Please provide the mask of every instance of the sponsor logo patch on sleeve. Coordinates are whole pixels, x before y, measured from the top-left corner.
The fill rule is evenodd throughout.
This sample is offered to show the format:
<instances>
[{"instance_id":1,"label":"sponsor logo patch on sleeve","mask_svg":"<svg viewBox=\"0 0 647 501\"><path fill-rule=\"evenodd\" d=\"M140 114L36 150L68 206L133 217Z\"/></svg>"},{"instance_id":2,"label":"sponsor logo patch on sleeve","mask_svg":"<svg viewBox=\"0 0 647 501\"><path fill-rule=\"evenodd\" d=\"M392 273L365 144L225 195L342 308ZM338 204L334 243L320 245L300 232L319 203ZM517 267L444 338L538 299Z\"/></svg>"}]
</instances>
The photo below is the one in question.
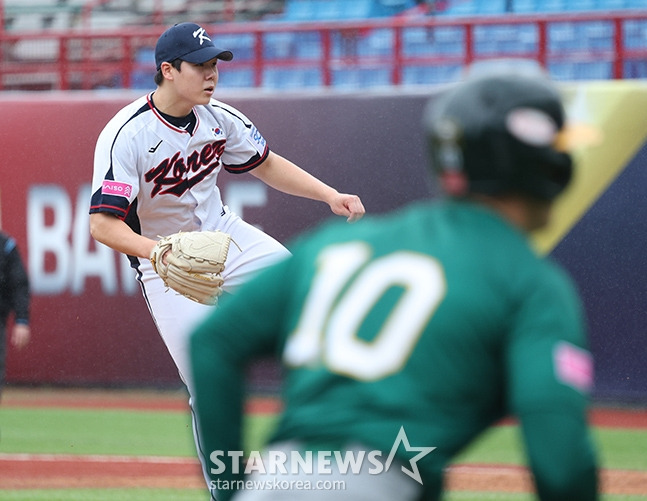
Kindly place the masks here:
<instances>
[{"instance_id":1,"label":"sponsor logo patch on sleeve","mask_svg":"<svg viewBox=\"0 0 647 501\"><path fill-rule=\"evenodd\" d=\"M130 184L108 180L103 180L102 186L101 193L107 195L121 196L126 198L130 198L132 191L132 187Z\"/></svg>"},{"instance_id":2,"label":"sponsor logo patch on sleeve","mask_svg":"<svg viewBox=\"0 0 647 501\"><path fill-rule=\"evenodd\" d=\"M589 392L593 385L593 377L594 375L592 355L586 350L580 348L568 342L562 341L556 344L553 352L555 373L557 380L563 383L583 392Z\"/></svg>"}]
</instances>

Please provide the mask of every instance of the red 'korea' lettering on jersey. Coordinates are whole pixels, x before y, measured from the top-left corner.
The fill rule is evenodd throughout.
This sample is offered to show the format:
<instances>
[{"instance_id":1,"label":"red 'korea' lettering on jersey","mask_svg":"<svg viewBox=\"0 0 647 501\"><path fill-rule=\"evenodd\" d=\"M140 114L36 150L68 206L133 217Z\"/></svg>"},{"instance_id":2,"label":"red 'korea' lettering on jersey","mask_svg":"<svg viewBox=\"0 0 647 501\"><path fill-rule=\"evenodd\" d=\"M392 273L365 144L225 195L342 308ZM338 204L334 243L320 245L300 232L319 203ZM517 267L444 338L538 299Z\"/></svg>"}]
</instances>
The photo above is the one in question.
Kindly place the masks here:
<instances>
[{"instance_id":1,"label":"red 'korea' lettering on jersey","mask_svg":"<svg viewBox=\"0 0 647 501\"><path fill-rule=\"evenodd\" d=\"M199 183L220 165L220 158L224 152L226 140L220 140L204 146L201 151L195 151L185 159L180 157L181 153L177 152L170 158L163 160L160 164L145 173L145 181L154 183L154 187L151 192L151 197L161 194L171 194L179 197L189 189Z\"/></svg>"}]
</instances>

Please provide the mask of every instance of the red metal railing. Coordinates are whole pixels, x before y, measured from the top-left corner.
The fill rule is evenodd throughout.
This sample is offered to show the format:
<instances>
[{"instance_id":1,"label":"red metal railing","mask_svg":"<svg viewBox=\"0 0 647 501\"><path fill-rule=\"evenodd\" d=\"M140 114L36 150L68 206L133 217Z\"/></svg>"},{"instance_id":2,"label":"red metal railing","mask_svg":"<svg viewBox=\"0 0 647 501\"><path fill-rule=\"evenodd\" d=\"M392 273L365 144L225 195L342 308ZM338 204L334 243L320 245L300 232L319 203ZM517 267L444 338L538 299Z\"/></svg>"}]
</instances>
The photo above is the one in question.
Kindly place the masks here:
<instances>
[{"instance_id":1,"label":"red metal railing","mask_svg":"<svg viewBox=\"0 0 647 501\"><path fill-rule=\"evenodd\" d=\"M647 11L620 11L611 13L569 14L533 16L512 15L471 18L428 17L375 19L356 21L305 23L224 23L206 27L217 38L238 36L250 38L250 55L238 54L234 46L235 60L226 65L227 71L249 71L253 76L248 86L264 86L265 75L268 70L309 68L320 73L320 85L334 86L334 75L341 69L363 68L369 70L381 69L389 72L389 85L401 85L406 68L451 65L465 66L477 60L504 56L534 59L544 66L568 61L585 62L607 61L612 67L609 78L625 79L625 61L647 62L647 39L631 44L627 43L627 24L647 22ZM131 28L114 31L93 31L39 32L15 34L6 32L0 34L0 89L61 89L129 88L138 71L153 74L152 60L144 60L138 54L147 49L150 54L164 26ZM406 53L404 42L406 31L421 28L433 33L443 28L457 28L462 34L462 50L457 53L437 53L432 50L422 54ZM536 41L531 46L503 52L479 50L477 35L490 26L533 26ZM609 34L610 40L601 47L560 48L550 30L556 25L598 22ZM310 55L273 56L267 53L271 34L313 34L318 40L317 50ZM357 48L367 36L381 30L388 34L393 43L381 53L361 52ZM339 48L340 40L345 43Z\"/></svg>"}]
</instances>

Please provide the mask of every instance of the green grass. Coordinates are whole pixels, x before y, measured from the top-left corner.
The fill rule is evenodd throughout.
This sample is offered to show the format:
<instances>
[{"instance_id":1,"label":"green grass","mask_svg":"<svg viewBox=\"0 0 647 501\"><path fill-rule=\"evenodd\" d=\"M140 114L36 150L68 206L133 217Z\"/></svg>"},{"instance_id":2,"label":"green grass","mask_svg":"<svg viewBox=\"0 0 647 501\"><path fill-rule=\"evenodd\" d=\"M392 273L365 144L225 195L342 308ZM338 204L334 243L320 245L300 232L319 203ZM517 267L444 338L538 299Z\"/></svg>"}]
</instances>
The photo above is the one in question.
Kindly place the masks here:
<instances>
[{"instance_id":1,"label":"green grass","mask_svg":"<svg viewBox=\"0 0 647 501\"><path fill-rule=\"evenodd\" d=\"M191 457L195 455L189 414L181 412L36 408L0 408L0 452L11 453L142 455ZM619 429L595 428L594 437L600 452L600 460L603 467L624 469L647 470L647 430L642 431ZM490 429L455 460L459 462L523 464L524 460L523 452L519 444L518 428L514 426L504 426ZM246 450L259 450L275 425L276 418L271 415L253 415L246 418Z\"/></svg>"},{"instance_id":2,"label":"green grass","mask_svg":"<svg viewBox=\"0 0 647 501\"><path fill-rule=\"evenodd\" d=\"M460 492L448 492L443 501L536 501L536 497L531 494L508 493L496 492L475 492L464 491ZM601 498L604 501L645 501L645 496L623 495L606 495Z\"/></svg>"},{"instance_id":3,"label":"green grass","mask_svg":"<svg viewBox=\"0 0 647 501\"><path fill-rule=\"evenodd\" d=\"M594 428L593 433L594 440L598 448L600 465L605 468L640 470L647 470L647 431L620 429ZM456 462L487 463L523 464L525 460L519 439L519 430L517 426L504 426L491 429L485 433L463 453L456 458Z\"/></svg>"},{"instance_id":4,"label":"green grass","mask_svg":"<svg viewBox=\"0 0 647 501\"><path fill-rule=\"evenodd\" d=\"M12 491L0 490L0 498L4 501L121 501L207 501L208 497L204 490L194 489L125 489L116 488L112 489L80 489L58 490L16 490Z\"/></svg>"},{"instance_id":5,"label":"green grass","mask_svg":"<svg viewBox=\"0 0 647 501\"><path fill-rule=\"evenodd\" d=\"M12 453L91 454L186 456L195 455L189 414L175 412L68 409L31 408L27 409L15 408L0 408L0 452Z\"/></svg>"},{"instance_id":6,"label":"green grass","mask_svg":"<svg viewBox=\"0 0 647 501\"><path fill-rule=\"evenodd\" d=\"M0 408L0 452L7 453L130 455L195 457L195 450L189 413L152 411L103 410L41 408ZM276 419L272 416L254 415L246 418L246 450L258 449L272 430Z\"/></svg>"},{"instance_id":7,"label":"green grass","mask_svg":"<svg viewBox=\"0 0 647 501\"><path fill-rule=\"evenodd\" d=\"M109 410L0 407L0 453L142 455L195 457L189 413L164 411ZM123 501L206 501L205 491L198 489L115 489L87 489L57 490L0 490L0 498L4 501L104 501L117 499ZM647 430L632 430L595 428L594 435L600 454L601 466L608 468L647 470ZM487 463L524 464L517 426L505 426L491 429L459 456L455 461L466 463ZM245 418L246 450L259 450L275 425L276 417L271 415L252 415ZM447 493L446 501L529 501L534 498L529 494L455 492ZM604 501L638 501L646 496L614 496L603 496Z\"/></svg>"},{"instance_id":8,"label":"green grass","mask_svg":"<svg viewBox=\"0 0 647 501\"><path fill-rule=\"evenodd\" d=\"M203 491L195 489L180 490L176 489L107 489L101 490L81 489L73 490L38 490L0 491L3 501L112 501L116 500L123 501L205 501L206 497ZM451 492L446 495L445 501L536 501L532 494L526 494L491 492ZM603 501L643 501L645 496L617 495L603 497Z\"/></svg>"}]
</instances>

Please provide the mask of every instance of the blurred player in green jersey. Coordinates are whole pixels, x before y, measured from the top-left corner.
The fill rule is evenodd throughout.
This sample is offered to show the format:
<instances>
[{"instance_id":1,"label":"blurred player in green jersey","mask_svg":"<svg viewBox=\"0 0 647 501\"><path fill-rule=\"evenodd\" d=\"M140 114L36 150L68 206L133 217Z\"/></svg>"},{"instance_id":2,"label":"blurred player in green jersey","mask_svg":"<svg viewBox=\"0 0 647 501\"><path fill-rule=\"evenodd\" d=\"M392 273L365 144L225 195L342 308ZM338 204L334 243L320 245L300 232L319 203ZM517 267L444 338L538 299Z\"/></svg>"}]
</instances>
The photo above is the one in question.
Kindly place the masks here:
<instances>
[{"instance_id":1,"label":"blurred player in green jersey","mask_svg":"<svg viewBox=\"0 0 647 501\"><path fill-rule=\"evenodd\" d=\"M353 226L331 223L297 240L292 248L293 256L268 269L233 296L223 298L219 307L193 334L191 341L198 422L206 442L201 444L212 463L213 485L219 500L226 500L237 488L236 501L285 500L437 500L443 493L443 473L454 456L505 415L517 417L538 497L543 500L597 500L598 482L596 456L587 422L587 408L593 373L580 300L569 277L553 262L538 255L529 244L529 233L547 224L552 203L572 179L571 135L558 91L544 78L493 74L465 80L428 106L423 123L430 142L431 164L449 197L415 204L384 216L371 217ZM240 462L242 410L246 365L254 356L276 353L285 367L282 417L266 451Z\"/></svg>"}]
</instances>

